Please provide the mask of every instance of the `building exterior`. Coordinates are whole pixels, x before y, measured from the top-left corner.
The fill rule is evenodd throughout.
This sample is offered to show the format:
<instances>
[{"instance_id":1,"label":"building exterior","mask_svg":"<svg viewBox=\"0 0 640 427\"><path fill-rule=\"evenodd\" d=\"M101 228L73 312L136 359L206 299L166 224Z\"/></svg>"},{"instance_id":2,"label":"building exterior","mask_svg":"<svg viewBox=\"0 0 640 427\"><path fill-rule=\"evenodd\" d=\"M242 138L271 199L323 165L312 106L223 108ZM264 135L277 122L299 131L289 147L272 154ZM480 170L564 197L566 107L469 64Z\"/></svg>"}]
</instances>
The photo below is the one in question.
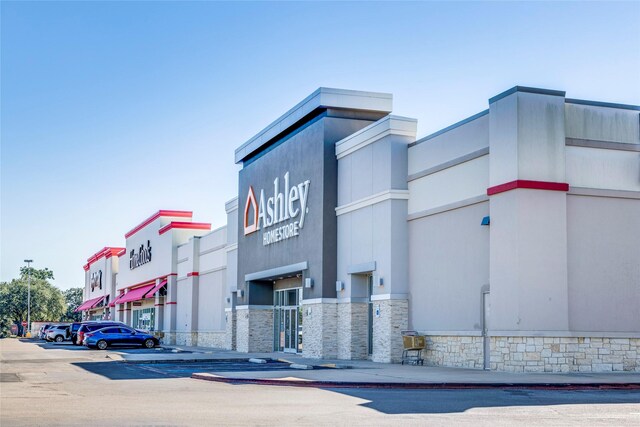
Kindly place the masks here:
<instances>
[{"instance_id":1,"label":"building exterior","mask_svg":"<svg viewBox=\"0 0 640 427\"><path fill-rule=\"evenodd\" d=\"M88 260L85 304L99 308L83 311L86 317L113 316L129 324L159 332L167 343L220 347L246 352L295 352L313 358L366 359L382 362L399 362L402 351L401 331L411 329L427 336L426 364L524 372L543 372L640 370L640 107L570 99L561 91L515 87L489 100L489 109L427 137L416 140L416 120L392 115L392 97L388 94L320 88L236 150L234 159L240 166L238 196L226 204L227 225L210 232L210 224L191 223L191 211L160 211L126 234L126 248L105 248ZM104 288L89 290L99 270L109 277Z\"/></svg>"}]
</instances>

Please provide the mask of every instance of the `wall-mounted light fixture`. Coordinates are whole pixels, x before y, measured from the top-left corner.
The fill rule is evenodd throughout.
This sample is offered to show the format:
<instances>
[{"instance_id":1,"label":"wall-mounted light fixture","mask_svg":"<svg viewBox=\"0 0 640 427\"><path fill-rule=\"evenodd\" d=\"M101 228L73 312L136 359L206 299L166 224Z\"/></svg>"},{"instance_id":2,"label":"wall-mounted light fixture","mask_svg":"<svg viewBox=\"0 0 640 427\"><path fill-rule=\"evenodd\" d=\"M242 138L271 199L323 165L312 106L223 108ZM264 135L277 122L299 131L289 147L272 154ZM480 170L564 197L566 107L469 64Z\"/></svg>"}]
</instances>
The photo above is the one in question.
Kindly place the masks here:
<instances>
[{"instance_id":1,"label":"wall-mounted light fixture","mask_svg":"<svg viewBox=\"0 0 640 427\"><path fill-rule=\"evenodd\" d=\"M226 302L228 305L231 301L231 298L230 297L226 297Z\"/></svg>"},{"instance_id":2,"label":"wall-mounted light fixture","mask_svg":"<svg viewBox=\"0 0 640 427\"><path fill-rule=\"evenodd\" d=\"M383 278L378 275L374 275L373 278L373 285L375 286L382 287L383 285Z\"/></svg>"},{"instance_id":3,"label":"wall-mounted light fixture","mask_svg":"<svg viewBox=\"0 0 640 427\"><path fill-rule=\"evenodd\" d=\"M311 278L305 278L305 288L312 288L314 285L313 279Z\"/></svg>"},{"instance_id":4,"label":"wall-mounted light fixture","mask_svg":"<svg viewBox=\"0 0 640 427\"><path fill-rule=\"evenodd\" d=\"M344 290L344 283L341 281L336 281L336 291L339 292Z\"/></svg>"},{"instance_id":5,"label":"wall-mounted light fixture","mask_svg":"<svg viewBox=\"0 0 640 427\"><path fill-rule=\"evenodd\" d=\"M241 298L244 297L244 290L241 289L237 291L238 298L239 297Z\"/></svg>"}]
</instances>

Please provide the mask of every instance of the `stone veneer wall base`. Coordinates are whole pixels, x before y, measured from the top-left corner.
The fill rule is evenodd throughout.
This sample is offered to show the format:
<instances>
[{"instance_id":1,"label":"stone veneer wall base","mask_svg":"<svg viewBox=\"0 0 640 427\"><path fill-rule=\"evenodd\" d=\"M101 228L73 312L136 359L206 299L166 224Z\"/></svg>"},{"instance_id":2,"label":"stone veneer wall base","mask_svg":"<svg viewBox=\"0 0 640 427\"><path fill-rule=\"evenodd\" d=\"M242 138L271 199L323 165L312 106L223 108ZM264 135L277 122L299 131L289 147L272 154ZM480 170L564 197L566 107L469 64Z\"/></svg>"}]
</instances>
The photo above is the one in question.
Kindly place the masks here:
<instances>
[{"instance_id":1,"label":"stone veneer wall base","mask_svg":"<svg viewBox=\"0 0 640 427\"><path fill-rule=\"evenodd\" d=\"M235 310L226 312L226 322L225 339L224 348L230 350L236 350L237 346L236 340L237 322L237 312Z\"/></svg>"},{"instance_id":2,"label":"stone veneer wall base","mask_svg":"<svg viewBox=\"0 0 640 427\"><path fill-rule=\"evenodd\" d=\"M379 300L373 302L374 311L373 324L373 350L372 359L374 362L393 363L401 362L403 346L401 331L408 329L408 300L397 300ZM379 311L379 315L375 314Z\"/></svg>"},{"instance_id":3,"label":"stone veneer wall base","mask_svg":"<svg viewBox=\"0 0 640 427\"><path fill-rule=\"evenodd\" d=\"M273 309L243 309L237 311L236 325L237 325L236 331L237 349L238 352L273 352L273 333L274 328L273 321Z\"/></svg>"},{"instance_id":4,"label":"stone veneer wall base","mask_svg":"<svg viewBox=\"0 0 640 427\"><path fill-rule=\"evenodd\" d=\"M175 345L192 346L198 346L198 332L188 331L190 332L175 332Z\"/></svg>"},{"instance_id":5,"label":"stone veneer wall base","mask_svg":"<svg viewBox=\"0 0 640 427\"><path fill-rule=\"evenodd\" d=\"M423 356L426 366L435 366L458 367L484 369L483 337L479 336L426 336L426 348L423 352Z\"/></svg>"},{"instance_id":6,"label":"stone veneer wall base","mask_svg":"<svg viewBox=\"0 0 640 427\"><path fill-rule=\"evenodd\" d=\"M176 343L176 333L174 332L165 332L164 335L164 339L163 337L162 343L166 345L175 345Z\"/></svg>"},{"instance_id":7,"label":"stone veneer wall base","mask_svg":"<svg viewBox=\"0 0 640 427\"><path fill-rule=\"evenodd\" d=\"M640 338L602 338L580 337L491 337L491 370L514 372L602 372L625 371L640 372Z\"/></svg>"},{"instance_id":8,"label":"stone veneer wall base","mask_svg":"<svg viewBox=\"0 0 640 427\"><path fill-rule=\"evenodd\" d=\"M339 303L337 306L337 340L338 344L337 355L337 359L354 360L364 360L368 358L368 308L366 303Z\"/></svg>"},{"instance_id":9,"label":"stone veneer wall base","mask_svg":"<svg viewBox=\"0 0 640 427\"><path fill-rule=\"evenodd\" d=\"M532 337L494 336L490 339L490 369L495 371L518 372L545 372L549 373L568 372L608 372L623 371L640 372L640 339L636 338L551 337ZM425 365L432 366L462 367L482 369L484 365L483 358L483 336L426 336L427 347L423 354Z\"/></svg>"},{"instance_id":10,"label":"stone veneer wall base","mask_svg":"<svg viewBox=\"0 0 640 427\"><path fill-rule=\"evenodd\" d=\"M197 345L201 347L207 347L216 348L220 349L225 348L226 342L226 331L199 331L197 337Z\"/></svg>"},{"instance_id":11,"label":"stone veneer wall base","mask_svg":"<svg viewBox=\"0 0 640 427\"><path fill-rule=\"evenodd\" d=\"M302 356L308 358L336 358L338 353L337 332L337 303L304 304L304 301L302 307L303 315Z\"/></svg>"}]
</instances>

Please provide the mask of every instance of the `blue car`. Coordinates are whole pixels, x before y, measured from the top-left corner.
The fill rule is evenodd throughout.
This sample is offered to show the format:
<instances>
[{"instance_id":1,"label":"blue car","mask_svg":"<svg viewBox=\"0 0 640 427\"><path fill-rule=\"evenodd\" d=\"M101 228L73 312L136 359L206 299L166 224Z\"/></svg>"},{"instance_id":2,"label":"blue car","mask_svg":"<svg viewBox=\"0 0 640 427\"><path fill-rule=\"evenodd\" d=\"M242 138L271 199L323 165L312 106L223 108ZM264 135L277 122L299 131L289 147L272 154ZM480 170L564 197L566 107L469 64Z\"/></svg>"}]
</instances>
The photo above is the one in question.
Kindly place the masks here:
<instances>
[{"instance_id":1,"label":"blue car","mask_svg":"<svg viewBox=\"0 0 640 427\"><path fill-rule=\"evenodd\" d=\"M151 335L145 332L121 326L110 326L85 334L84 342L87 347L103 350L110 346L116 346L121 345L126 346L141 345L147 348L153 348L159 344L158 339Z\"/></svg>"}]
</instances>

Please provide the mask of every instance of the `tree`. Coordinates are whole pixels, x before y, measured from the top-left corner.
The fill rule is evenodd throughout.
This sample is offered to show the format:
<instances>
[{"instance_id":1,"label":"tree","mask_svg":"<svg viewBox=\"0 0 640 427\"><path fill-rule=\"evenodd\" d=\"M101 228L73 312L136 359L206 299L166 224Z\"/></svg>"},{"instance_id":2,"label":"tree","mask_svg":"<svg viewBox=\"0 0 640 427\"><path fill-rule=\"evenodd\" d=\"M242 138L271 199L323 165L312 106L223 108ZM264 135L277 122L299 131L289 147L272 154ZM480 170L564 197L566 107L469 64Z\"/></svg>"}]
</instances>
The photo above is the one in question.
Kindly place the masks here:
<instances>
[{"instance_id":1,"label":"tree","mask_svg":"<svg viewBox=\"0 0 640 427\"><path fill-rule=\"evenodd\" d=\"M33 267L24 266L20 268L20 272L21 278L26 280L29 276L29 272L32 280L34 279L47 280L54 280L53 271L47 268L41 269L36 269Z\"/></svg>"},{"instance_id":2,"label":"tree","mask_svg":"<svg viewBox=\"0 0 640 427\"><path fill-rule=\"evenodd\" d=\"M70 322L79 321L81 320L81 313L76 313L75 309L81 305L83 301L83 288L79 287L77 288L71 288L63 291L63 295L65 300L66 306L66 311L61 320Z\"/></svg>"},{"instance_id":3,"label":"tree","mask_svg":"<svg viewBox=\"0 0 640 427\"><path fill-rule=\"evenodd\" d=\"M0 283L0 334L5 334L12 324L20 324L21 321L26 321L28 308L27 300L28 286L26 278L14 279L10 282L4 282ZM31 277L31 321L59 321L65 312L66 308L62 292L45 280Z\"/></svg>"}]
</instances>

